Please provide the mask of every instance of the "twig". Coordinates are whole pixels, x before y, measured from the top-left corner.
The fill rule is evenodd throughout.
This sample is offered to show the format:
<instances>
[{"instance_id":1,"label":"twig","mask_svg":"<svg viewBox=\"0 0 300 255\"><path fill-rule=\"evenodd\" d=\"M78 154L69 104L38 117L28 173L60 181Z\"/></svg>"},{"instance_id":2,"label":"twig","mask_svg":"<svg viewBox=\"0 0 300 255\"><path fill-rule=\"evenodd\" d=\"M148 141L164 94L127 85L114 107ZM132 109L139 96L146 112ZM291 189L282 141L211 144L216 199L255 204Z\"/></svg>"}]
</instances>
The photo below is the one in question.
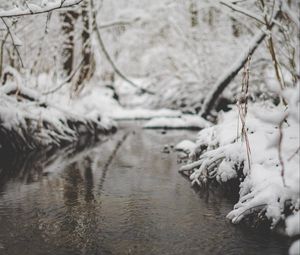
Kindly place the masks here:
<instances>
[{"instance_id":1,"label":"twig","mask_svg":"<svg viewBox=\"0 0 300 255\"><path fill-rule=\"evenodd\" d=\"M299 152L300 150L300 145L295 152L288 158L288 161L292 160L292 158L296 156Z\"/></svg>"},{"instance_id":2,"label":"twig","mask_svg":"<svg viewBox=\"0 0 300 255\"><path fill-rule=\"evenodd\" d=\"M267 47L269 50L271 56L275 71L275 74L281 90L283 90L285 86L285 83L282 74L281 68L278 61L275 49L274 44L273 38L271 32L271 24L268 20L268 18L266 14L265 14L264 18L266 25L267 30L271 33L270 34L267 41ZM265 5L264 0L260 0L260 2L262 6L263 9L265 9ZM285 104L283 105L287 105L287 102L283 99L285 98L281 97L282 101ZM279 10L281 10L281 4L279 7Z\"/></svg>"},{"instance_id":3,"label":"twig","mask_svg":"<svg viewBox=\"0 0 300 255\"><path fill-rule=\"evenodd\" d=\"M116 146L113 151L108 160L105 164L103 168L102 174L100 180L98 187L98 190L99 194L100 194L103 188L103 185L105 181L107 172L108 172L109 167L113 160L117 154L118 151L125 141L129 135L131 133L127 132L129 133L124 134L122 138L117 142Z\"/></svg>"},{"instance_id":4,"label":"twig","mask_svg":"<svg viewBox=\"0 0 300 255\"><path fill-rule=\"evenodd\" d=\"M264 25L265 25L265 24L264 20L260 19L262 18L256 15L257 14L252 13L247 10L244 10L244 9L240 7L227 2L228 1L220 1L221 4L228 7L234 11L238 12L255 20Z\"/></svg>"},{"instance_id":5,"label":"twig","mask_svg":"<svg viewBox=\"0 0 300 255\"><path fill-rule=\"evenodd\" d=\"M239 220L238 219L242 216L247 212L250 211L250 213L253 209L253 211L257 210L256 211L261 208L264 209L265 206L266 208L267 204L261 204L259 205L258 205L248 208L243 211L237 216L235 218L235 222Z\"/></svg>"},{"instance_id":6,"label":"twig","mask_svg":"<svg viewBox=\"0 0 300 255\"><path fill-rule=\"evenodd\" d=\"M219 97L225 89L231 82L248 61L248 57L254 53L255 51L264 40L267 35L266 31L259 31L254 37L252 41L250 42L248 46L237 60L217 81L213 88L207 96L202 106L200 115L205 118L209 115ZM280 9L275 14L274 18L269 26L269 30L275 25L274 20L279 17Z\"/></svg>"},{"instance_id":7,"label":"twig","mask_svg":"<svg viewBox=\"0 0 300 255\"><path fill-rule=\"evenodd\" d=\"M4 47L4 45L9 35L9 34L8 30L6 34L4 37L3 41L1 42L0 51L0 79L2 78L3 64Z\"/></svg>"},{"instance_id":8,"label":"twig","mask_svg":"<svg viewBox=\"0 0 300 255\"><path fill-rule=\"evenodd\" d=\"M132 24L134 22L139 20L140 18L138 17L132 20L119 20L107 23L106 24L104 23L98 26L99 29L104 29L116 26L123 26Z\"/></svg>"},{"instance_id":9,"label":"twig","mask_svg":"<svg viewBox=\"0 0 300 255\"><path fill-rule=\"evenodd\" d=\"M51 12L51 11L63 8L67 8L72 6L77 5L83 1L84 0L63 0L61 3L53 4L49 6L47 6L43 8L39 8L35 10L30 9L28 8L24 10L20 9L17 12L15 9L11 10L4 11L0 11L0 18L20 17L21 16L33 15Z\"/></svg>"},{"instance_id":10,"label":"twig","mask_svg":"<svg viewBox=\"0 0 300 255\"><path fill-rule=\"evenodd\" d=\"M284 161L282 155L282 146L283 136L282 127L286 119L286 117L284 117L279 124L279 131L278 148L278 156L281 167L281 176L284 188L285 186L286 188L285 175L285 166Z\"/></svg>"},{"instance_id":11,"label":"twig","mask_svg":"<svg viewBox=\"0 0 300 255\"><path fill-rule=\"evenodd\" d=\"M42 95L46 95L51 94L59 90L66 84L70 82L74 76L78 71L82 65L83 63L83 58L81 61L68 77L55 88L53 89L42 93Z\"/></svg>"},{"instance_id":12,"label":"twig","mask_svg":"<svg viewBox=\"0 0 300 255\"><path fill-rule=\"evenodd\" d=\"M5 26L7 30L12 41L12 43L17 54L22 68L24 68L24 66L21 56L17 47L14 41L14 38L9 27L7 23L3 17L1 17L1 19Z\"/></svg>"},{"instance_id":13,"label":"twig","mask_svg":"<svg viewBox=\"0 0 300 255\"><path fill-rule=\"evenodd\" d=\"M248 102L249 81L251 54L248 58L247 64L244 67L243 77L242 82L242 89L240 98L239 98L237 103L239 114L239 115L242 125L241 131L242 135L241 137L244 138L246 145L248 164L249 170L251 170L251 150L246 127L246 121Z\"/></svg>"}]
</instances>

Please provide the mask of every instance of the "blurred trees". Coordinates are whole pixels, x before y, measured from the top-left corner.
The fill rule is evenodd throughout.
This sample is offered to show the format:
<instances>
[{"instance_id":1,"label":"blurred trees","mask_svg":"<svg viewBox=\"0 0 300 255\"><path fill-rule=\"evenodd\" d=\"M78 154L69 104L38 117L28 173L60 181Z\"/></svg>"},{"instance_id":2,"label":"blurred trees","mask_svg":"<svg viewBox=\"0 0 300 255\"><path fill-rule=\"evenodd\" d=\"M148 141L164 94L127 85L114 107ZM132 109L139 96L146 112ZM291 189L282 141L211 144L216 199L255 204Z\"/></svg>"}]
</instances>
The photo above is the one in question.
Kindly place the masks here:
<instances>
[{"instance_id":1,"label":"blurred trees","mask_svg":"<svg viewBox=\"0 0 300 255\"><path fill-rule=\"evenodd\" d=\"M17 45L12 47L13 42L3 24L1 24L1 47L2 69L9 65L23 72L25 76L29 73L36 74L37 78L26 77L38 86L40 82L37 76L47 74L52 84L72 81L72 90L80 90L89 79L94 77L98 83L114 85L120 95L122 103L126 105L133 105L135 101L126 96L128 82L120 81L111 62L129 79L139 86L154 91L155 95L145 95L144 90L136 89L136 95L143 98L143 105L150 107L164 107L181 108L188 112L199 112L207 94L229 65L237 60L247 47L254 34L264 30L268 35L266 40L252 57L250 81L251 85L250 93L253 98L262 99L273 97L270 87L277 88L278 78L287 86L294 86L298 80L299 61L297 57L299 53L297 36L300 24L296 14L300 4L295 0L283 1L281 5L281 15L270 33L264 24L272 18L281 1L260 0L254 1L181 1L112 0L95 1L95 5L91 11L90 1L84 1L79 6L54 12L50 15L44 14L10 19L9 26ZM231 81L230 86L222 95L232 101L240 86L242 76L239 72L237 77ZM97 37L93 33L92 11L97 13L97 23L106 52L100 47ZM16 50L18 49L25 68L20 67L20 61Z\"/></svg>"}]
</instances>

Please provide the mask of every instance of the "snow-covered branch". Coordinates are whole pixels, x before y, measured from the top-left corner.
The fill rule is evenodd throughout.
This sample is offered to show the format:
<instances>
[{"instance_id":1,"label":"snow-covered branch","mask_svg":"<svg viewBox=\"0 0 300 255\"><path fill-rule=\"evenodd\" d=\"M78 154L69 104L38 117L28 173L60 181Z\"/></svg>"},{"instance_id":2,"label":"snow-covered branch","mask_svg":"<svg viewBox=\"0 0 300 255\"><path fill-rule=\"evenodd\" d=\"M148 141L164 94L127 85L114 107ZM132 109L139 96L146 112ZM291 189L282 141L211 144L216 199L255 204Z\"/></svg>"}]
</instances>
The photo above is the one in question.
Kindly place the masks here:
<instances>
[{"instance_id":1,"label":"snow-covered branch","mask_svg":"<svg viewBox=\"0 0 300 255\"><path fill-rule=\"evenodd\" d=\"M252 55L268 34L267 32L262 30L257 33L249 44L249 45L240 56L231 66L220 78L216 83L214 87L206 98L203 104L201 112L201 116L205 118L210 112L215 104L217 100L224 90L236 76L243 67L248 61L248 57ZM272 19L271 25L268 25L268 29L272 29L275 24ZM274 17L274 21L278 16L279 12L278 10Z\"/></svg>"},{"instance_id":2,"label":"snow-covered branch","mask_svg":"<svg viewBox=\"0 0 300 255\"><path fill-rule=\"evenodd\" d=\"M141 19L139 18L141 17L136 17L136 18L129 20L117 20L105 23L103 23L97 27L100 29L104 29L116 26L121 26L130 25L135 22Z\"/></svg>"},{"instance_id":3,"label":"snow-covered branch","mask_svg":"<svg viewBox=\"0 0 300 255\"><path fill-rule=\"evenodd\" d=\"M254 19L260 23L262 24L266 24L265 23L262 17L256 14L244 9L244 8L238 6L227 1L222 0L219 2L223 5L228 7L234 11L238 12L249 17Z\"/></svg>"},{"instance_id":4,"label":"snow-covered branch","mask_svg":"<svg viewBox=\"0 0 300 255\"><path fill-rule=\"evenodd\" d=\"M57 0L54 2L47 2L42 6L30 3L26 3L26 8L15 7L15 8L8 10L0 10L0 17L3 18L14 17L39 14L44 13L45 13L58 9L70 7L78 4L82 2L84 0Z\"/></svg>"}]
</instances>

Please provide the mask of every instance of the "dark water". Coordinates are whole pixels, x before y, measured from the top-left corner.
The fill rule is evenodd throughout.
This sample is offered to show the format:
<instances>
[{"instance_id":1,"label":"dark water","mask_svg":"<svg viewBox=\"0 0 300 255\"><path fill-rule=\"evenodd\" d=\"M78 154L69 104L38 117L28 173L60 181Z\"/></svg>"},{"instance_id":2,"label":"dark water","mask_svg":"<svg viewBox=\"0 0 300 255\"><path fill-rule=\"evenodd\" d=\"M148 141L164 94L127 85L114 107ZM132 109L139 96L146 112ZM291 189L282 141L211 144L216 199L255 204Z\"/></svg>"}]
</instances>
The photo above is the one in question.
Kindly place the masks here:
<instances>
[{"instance_id":1,"label":"dark water","mask_svg":"<svg viewBox=\"0 0 300 255\"><path fill-rule=\"evenodd\" d=\"M166 153L161 152L165 144L174 144L184 138L194 139L195 132L173 131L163 134L158 131L146 130L142 131L137 128L134 132L124 129L98 146L82 151L77 154L66 151L53 154L39 153L19 160L13 154L11 159L1 156L0 177L0 254L13 255L21 255L52 254L56 255L93 254L286 254L289 241L278 235L250 230L244 227L233 225L224 218L233 206L233 200L223 189L195 192L187 181L177 173L178 168L176 152Z\"/></svg>"}]
</instances>

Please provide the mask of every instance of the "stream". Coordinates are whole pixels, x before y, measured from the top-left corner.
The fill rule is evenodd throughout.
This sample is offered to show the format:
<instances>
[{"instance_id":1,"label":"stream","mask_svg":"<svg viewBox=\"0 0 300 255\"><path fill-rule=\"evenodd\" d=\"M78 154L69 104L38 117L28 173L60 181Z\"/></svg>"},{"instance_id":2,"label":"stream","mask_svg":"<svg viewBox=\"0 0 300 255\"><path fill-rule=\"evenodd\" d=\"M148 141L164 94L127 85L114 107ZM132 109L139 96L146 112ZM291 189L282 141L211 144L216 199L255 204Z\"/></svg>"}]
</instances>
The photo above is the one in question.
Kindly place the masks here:
<instances>
[{"instance_id":1,"label":"stream","mask_svg":"<svg viewBox=\"0 0 300 255\"><path fill-rule=\"evenodd\" d=\"M174 130L166 132L155 130L142 130L139 125L121 128L115 135L104 139L99 144L83 149L76 153L71 150L63 150L53 154L40 152L21 158L15 155L1 159L0 168L0 255L23 255L130 254L274 254L287 254L289 239L274 233L258 231L242 225L233 225L226 218L227 213L231 210L237 198L232 193L222 187L206 190L196 190L191 187L189 182L178 173L178 155L171 148L183 139L195 139L197 133L193 131ZM170 149L163 152L165 144Z\"/></svg>"}]
</instances>

